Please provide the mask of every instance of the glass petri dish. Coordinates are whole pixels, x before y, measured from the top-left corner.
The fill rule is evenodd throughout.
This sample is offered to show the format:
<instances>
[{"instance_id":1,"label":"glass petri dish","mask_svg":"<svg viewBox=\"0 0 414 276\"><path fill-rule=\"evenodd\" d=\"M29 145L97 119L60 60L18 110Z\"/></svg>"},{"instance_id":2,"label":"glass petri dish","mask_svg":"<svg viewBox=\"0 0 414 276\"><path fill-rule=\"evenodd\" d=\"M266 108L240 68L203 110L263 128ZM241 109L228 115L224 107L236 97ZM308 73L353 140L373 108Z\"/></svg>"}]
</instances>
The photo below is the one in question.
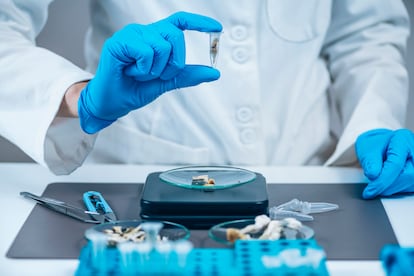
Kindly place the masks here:
<instances>
[{"instance_id":1,"label":"glass petri dish","mask_svg":"<svg viewBox=\"0 0 414 276\"><path fill-rule=\"evenodd\" d=\"M98 236L103 237L105 236L106 240L108 246L114 246L120 242L137 242L137 243L145 241L145 237L142 241L136 241L130 240L125 237L119 237L118 234L115 238L111 232L115 229L119 229L123 234L127 231L135 228L139 226L144 222L152 222L161 223L162 227L159 231L158 238L162 241L170 241L187 240L190 236L190 231L184 226L180 224L175 223L166 221L153 221L131 220L121 221L111 222L100 224L86 230L85 232L85 236L87 240L92 240Z\"/></svg>"},{"instance_id":2,"label":"glass petri dish","mask_svg":"<svg viewBox=\"0 0 414 276\"><path fill-rule=\"evenodd\" d=\"M189 167L183 167L170 170L161 173L159 177L162 181L168 184L189 189L212 190L225 189L245 184L254 181L256 178L256 173L248 170L234 167L222 166L191 166Z\"/></svg>"},{"instance_id":3,"label":"glass petri dish","mask_svg":"<svg viewBox=\"0 0 414 276\"><path fill-rule=\"evenodd\" d=\"M234 243L228 240L228 229L232 228L233 229L241 229L247 226L255 223L255 219L244 219L242 220L237 220L225 222L216 225L209 229L208 235L213 240L222 244L228 245L232 245ZM291 234L289 238L282 235L280 240L287 239L304 239L302 240L310 239L314 237L314 230L306 225L302 225L295 233ZM250 239L253 240L260 239L258 238L262 235L264 231L263 230L256 233L250 233Z\"/></svg>"}]
</instances>

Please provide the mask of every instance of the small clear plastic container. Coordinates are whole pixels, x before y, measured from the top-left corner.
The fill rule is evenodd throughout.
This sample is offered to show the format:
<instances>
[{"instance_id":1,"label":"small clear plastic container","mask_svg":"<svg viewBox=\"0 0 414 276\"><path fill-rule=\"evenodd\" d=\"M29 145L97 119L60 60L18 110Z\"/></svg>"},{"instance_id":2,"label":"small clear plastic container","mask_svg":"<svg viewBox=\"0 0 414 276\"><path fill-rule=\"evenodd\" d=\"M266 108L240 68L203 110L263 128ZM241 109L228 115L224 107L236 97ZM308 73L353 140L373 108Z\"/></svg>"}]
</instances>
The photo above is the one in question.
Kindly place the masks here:
<instances>
[{"instance_id":1,"label":"small clear plastic container","mask_svg":"<svg viewBox=\"0 0 414 276\"><path fill-rule=\"evenodd\" d=\"M228 239L228 229L236 229L240 230L249 225L255 224L255 219L244 219L242 220L238 220L230 221L218 224L214 226L210 229L208 233L210 238L222 244L231 245L234 243ZM314 237L314 230L311 228L302 224L300 228L296 230L289 229L289 237L285 236L282 232L280 239L286 239L295 240L304 239L302 240L310 239ZM249 240L257 240L264 233L264 229L254 233L249 233Z\"/></svg>"},{"instance_id":2,"label":"small clear plastic container","mask_svg":"<svg viewBox=\"0 0 414 276\"><path fill-rule=\"evenodd\" d=\"M116 229L123 233L129 230L134 229L140 225L145 222L152 222L154 221L131 220L121 221L111 222L100 224L86 230L85 235L86 239L92 241L98 236L105 235L107 244L109 246L116 246L120 242L134 242L139 243L140 241L129 240L128 238L119 237L120 235L115 235L116 237L110 232ZM190 236L190 231L184 226L180 224L175 223L166 221L157 222L163 225L159 230L158 235L158 239L161 241L170 241L187 240ZM145 235L146 234L143 228L139 230L144 232L144 237L142 241L148 241L148 235Z\"/></svg>"}]
</instances>

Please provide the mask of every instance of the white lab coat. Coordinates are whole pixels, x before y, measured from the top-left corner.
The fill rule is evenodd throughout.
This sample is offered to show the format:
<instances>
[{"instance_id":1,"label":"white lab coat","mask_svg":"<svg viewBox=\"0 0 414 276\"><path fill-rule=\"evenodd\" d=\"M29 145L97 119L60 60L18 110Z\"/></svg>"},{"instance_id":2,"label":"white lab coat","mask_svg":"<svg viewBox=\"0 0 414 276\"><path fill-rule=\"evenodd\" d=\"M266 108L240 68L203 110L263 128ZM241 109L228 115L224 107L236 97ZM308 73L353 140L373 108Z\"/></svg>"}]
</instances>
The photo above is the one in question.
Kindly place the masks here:
<instances>
[{"instance_id":1,"label":"white lab coat","mask_svg":"<svg viewBox=\"0 0 414 276\"><path fill-rule=\"evenodd\" d=\"M42 28L47 18L47 7L51 0L1 0L0 6L0 134L17 145L38 162L47 166L56 174L70 173L84 162L97 162L154 164L285 165L330 164L343 165L357 163L352 145L359 134L373 128L398 128L403 127L408 95L407 74L403 60L409 28L408 16L402 2L385 0L368 1L350 0L227 0L192 1L172 0L91 0L91 24L86 43L88 70L82 70L63 58L34 45L35 38ZM73 83L91 78L97 65L102 44L113 32L132 22L147 24L161 19L180 9L213 17L222 22L224 29L221 39L218 67L222 75L218 81L167 93L145 107L132 112L95 136L82 133L77 119L54 118L66 89ZM186 31L187 63L209 64L208 34Z\"/></svg>"}]
</instances>

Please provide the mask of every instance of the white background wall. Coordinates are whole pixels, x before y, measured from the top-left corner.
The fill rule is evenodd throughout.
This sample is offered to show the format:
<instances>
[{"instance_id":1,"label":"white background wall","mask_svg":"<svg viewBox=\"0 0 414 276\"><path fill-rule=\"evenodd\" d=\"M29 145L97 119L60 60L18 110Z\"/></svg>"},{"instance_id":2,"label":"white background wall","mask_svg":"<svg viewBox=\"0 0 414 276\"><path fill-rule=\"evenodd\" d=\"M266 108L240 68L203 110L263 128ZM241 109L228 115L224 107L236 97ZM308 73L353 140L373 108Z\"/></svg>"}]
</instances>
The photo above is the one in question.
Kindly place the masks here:
<instances>
[{"instance_id":1,"label":"white background wall","mask_svg":"<svg viewBox=\"0 0 414 276\"><path fill-rule=\"evenodd\" d=\"M84 0L56 0L50 5L49 12L50 10L48 22L44 29L37 39L39 45L64 56L79 66L84 67L83 48L83 39L89 20L88 7L88 1ZM26 162L32 160L15 146L0 136L0 162ZM407 60L407 64L411 80L414 80L414 34L409 40L409 44ZM414 84L410 89L411 92L407 117L407 127L414 131ZM404 0L407 7L412 18L411 23L412 31L414 31L414 0Z\"/></svg>"},{"instance_id":2,"label":"white background wall","mask_svg":"<svg viewBox=\"0 0 414 276\"><path fill-rule=\"evenodd\" d=\"M47 24L37 39L38 45L47 48L59 54L64 56L79 66L84 67L83 46L83 41L87 26L89 22L89 1L85 0L56 0L49 6L49 16ZM0 162L25 162L32 161L30 158L15 146L0 136Z\"/></svg>"},{"instance_id":3,"label":"white background wall","mask_svg":"<svg viewBox=\"0 0 414 276\"><path fill-rule=\"evenodd\" d=\"M407 127L414 131L414 1L412 0L404 0L404 4L405 3L410 14L411 20L411 36L408 42L408 47L407 64L409 72L411 85L410 83L410 96L408 109L407 120Z\"/></svg>"}]
</instances>

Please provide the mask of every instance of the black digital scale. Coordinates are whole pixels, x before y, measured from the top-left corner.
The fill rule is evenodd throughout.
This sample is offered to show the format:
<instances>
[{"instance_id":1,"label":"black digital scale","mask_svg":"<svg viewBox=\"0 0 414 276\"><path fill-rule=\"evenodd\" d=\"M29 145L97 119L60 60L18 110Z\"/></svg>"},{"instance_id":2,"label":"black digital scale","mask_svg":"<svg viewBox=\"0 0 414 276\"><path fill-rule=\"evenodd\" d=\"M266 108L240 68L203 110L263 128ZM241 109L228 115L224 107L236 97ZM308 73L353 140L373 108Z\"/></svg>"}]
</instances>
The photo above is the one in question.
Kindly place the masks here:
<instances>
[{"instance_id":1,"label":"black digital scale","mask_svg":"<svg viewBox=\"0 0 414 276\"><path fill-rule=\"evenodd\" d=\"M230 167L188 167L164 172L155 172L148 175L143 190L141 200L141 218L148 220L164 220L178 223L192 229L205 229L221 222L242 219L251 219L268 212L268 196L265 178L260 174L241 169ZM215 185L203 185L193 179L206 175L215 181Z\"/></svg>"}]
</instances>

